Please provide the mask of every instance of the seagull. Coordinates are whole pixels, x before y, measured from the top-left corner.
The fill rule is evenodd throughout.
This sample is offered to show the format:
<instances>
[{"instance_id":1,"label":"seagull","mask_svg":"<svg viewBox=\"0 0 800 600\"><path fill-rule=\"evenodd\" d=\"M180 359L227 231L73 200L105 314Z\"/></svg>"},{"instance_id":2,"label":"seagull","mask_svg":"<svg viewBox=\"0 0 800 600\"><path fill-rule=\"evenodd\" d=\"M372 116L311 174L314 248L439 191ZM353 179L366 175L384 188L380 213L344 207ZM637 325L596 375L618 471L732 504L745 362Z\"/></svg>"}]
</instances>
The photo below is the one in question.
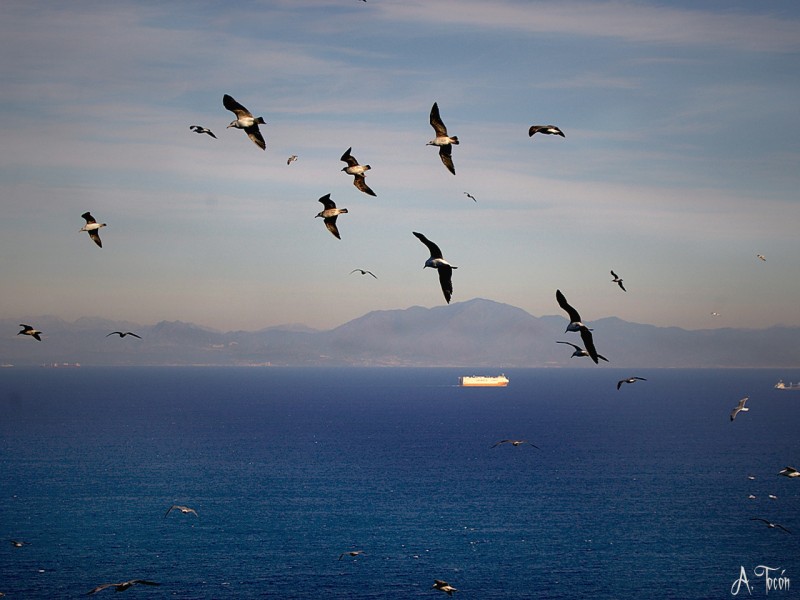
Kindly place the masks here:
<instances>
[{"instance_id":1,"label":"seagull","mask_svg":"<svg viewBox=\"0 0 800 600\"><path fill-rule=\"evenodd\" d=\"M575 350L571 356L572 357L581 357L590 356L588 352L584 349L577 345L564 341L558 341L555 343L566 344L572 346ZM597 358L608 362L608 359L603 356L598 354Z\"/></svg>"},{"instance_id":2,"label":"seagull","mask_svg":"<svg viewBox=\"0 0 800 600\"><path fill-rule=\"evenodd\" d=\"M129 331L125 332L118 331L114 331L110 333L105 336L108 337L112 335L117 335L121 338L123 338L129 335L135 337L141 340L141 336Z\"/></svg>"},{"instance_id":3,"label":"seagull","mask_svg":"<svg viewBox=\"0 0 800 600\"><path fill-rule=\"evenodd\" d=\"M579 313L569 304L563 294L557 289L556 298L559 306L567 312L570 318L570 322L565 331L575 331L579 332L589 355L595 363L598 363L598 355L594 345L591 330L582 323Z\"/></svg>"},{"instance_id":4,"label":"seagull","mask_svg":"<svg viewBox=\"0 0 800 600\"><path fill-rule=\"evenodd\" d=\"M617 385L617 389L618 391L623 383L627 383L631 384L636 382L637 381L646 381L646 379L641 377L636 376L618 381Z\"/></svg>"},{"instance_id":5,"label":"seagull","mask_svg":"<svg viewBox=\"0 0 800 600\"><path fill-rule=\"evenodd\" d=\"M610 272L613 278L612 282L618 284L620 288L624 291L626 291L625 287L623 285L623 280L616 275L612 269Z\"/></svg>"},{"instance_id":6,"label":"seagull","mask_svg":"<svg viewBox=\"0 0 800 600\"><path fill-rule=\"evenodd\" d=\"M86 224L78 231L87 231L90 237L98 246L102 248L102 244L98 230L101 228L106 226L106 223L98 224L93 216L88 211L80 215L86 220Z\"/></svg>"},{"instance_id":7,"label":"seagull","mask_svg":"<svg viewBox=\"0 0 800 600\"><path fill-rule=\"evenodd\" d=\"M469 193L465 191L464 193L467 197L471 199L475 202L477 202L476 198L472 195Z\"/></svg>"},{"instance_id":8,"label":"seagull","mask_svg":"<svg viewBox=\"0 0 800 600\"><path fill-rule=\"evenodd\" d=\"M316 217L322 217L327 228L337 239L341 239L336 223L337 218L339 214L348 213L348 209L345 208L341 209L337 208L334 202L330 198L330 194L327 194L318 200L324 205L325 209L316 215Z\"/></svg>"},{"instance_id":9,"label":"seagull","mask_svg":"<svg viewBox=\"0 0 800 600\"><path fill-rule=\"evenodd\" d=\"M352 146L343 153L340 160L344 162L349 166L340 169L346 173L354 176L353 182L356 188L365 193L372 196L376 196L373 190L369 188L365 181L365 172L371 169L371 165L360 165L355 157L351 155Z\"/></svg>"},{"instance_id":10,"label":"seagull","mask_svg":"<svg viewBox=\"0 0 800 600\"><path fill-rule=\"evenodd\" d=\"M796 478L800 477L800 471L790 466L786 466L785 468L781 470L778 474L779 475L785 476L789 478Z\"/></svg>"},{"instance_id":11,"label":"seagull","mask_svg":"<svg viewBox=\"0 0 800 600\"><path fill-rule=\"evenodd\" d=\"M558 135L562 137L565 137L564 133L557 127L553 125L532 125L529 129L529 137L532 137L534 134L539 133L551 135Z\"/></svg>"},{"instance_id":12,"label":"seagull","mask_svg":"<svg viewBox=\"0 0 800 600\"><path fill-rule=\"evenodd\" d=\"M506 439L498 442L491 446L490 448L494 448L500 445L508 443L515 447L525 444L531 445L533 447L537 449L541 449L539 447L526 440L516 440Z\"/></svg>"},{"instance_id":13,"label":"seagull","mask_svg":"<svg viewBox=\"0 0 800 600\"><path fill-rule=\"evenodd\" d=\"M350 556L351 557L355 557L359 555L364 554L364 550L356 550L354 551L348 551L341 553L338 559L339 560L340 560L346 555Z\"/></svg>"},{"instance_id":14,"label":"seagull","mask_svg":"<svg viewBox=\"0 0 800 600\"><path fill-rule=\"evenodd\" d=\"M377 279L377 277L371 271L357 268L350 272L350 274L352 274L356 272L360 272L363 275L370 274L373 278Z\"/></svg>"},{"instance_id":15,"label":"seagull","mask_svg":"<svg viewBox=\"0 0 800 600\"><path fill-rule=\"evenodd\" d=\"M110 587L114 587L117 592L125 591L134 585L160 586L161 584L156 582L139 579L135 579L119 583L110 583L102 584L89 591L86 595L91 595Z\"/></svg>"},{"instance_id":16,"label":"seagull","mask_svg":"<svg viewBox=\"0 0 800 600\"><path fill-rule=\"evenodd\" d=\"M761 254L757 254L757 256L760 260L765 262L766 260L765 256Z\"/></svg>"},{"instance_id":17,"label":"seagull","mask_svg":"<svg viewBox=\"0 0 800 600\"><path fill-rule=\"evenodd\" d=\"M176 505L172 505L167 511L164 516L165 519L173 510L177 510L184 514L194 514L195 516L199 516L195 510L191 508L186 506Z\"/></svg>"},{"instance_id":18,"label":"seagull","mask_svg":"<svg viewBox=\"0 0 800 600\"><path fill-rule=\"evenodd\" d=\"M766 524L767 527L771 529L778 528L786 532L791 534L791 532L783 526L777 523L771 522L765 519L761 518L751 518L750 520L756 521L760 521Z\"/></svg>"},{"instance_id":19,"label":"seagull","mask_svg":"<svg viewBox=\"0 0 800 600\"><path fill-rule=\"evenodd\" d=\"M450 596L452 596L453 592L458 591L457 589L446 582L441 580L435 579L432 588L439 590L446 593Z\"/></svg>"},{"instance_id":20,"label":"seagull","mask_svg":"<svg viewBox=\"0 0 800 600\"><path fill-rule=\"evenodd\" d=\"M439 279L442 290L447 303L449 304L453 291L452 282L452 270L458 268L449 264L443 257L443 254L437 245L429 240L422 233L412 232L422 243L426 245L432 255L427 259L423 268L430 267L438 270Z\"/></svg>"},{"instance_id":21,"label":"seagull","mask_svg":"<svg viewBox=\"0 0 800 600\"><path fill-rule=\"evenodd\" d=\"M435 129L436 137L425 145L439 146L439 154L443 163L450 172L455 175L455 170L451 156L452 150L452 145L458 145L459 143L457 136L448 136L446 127L440 117L438 105L434 101L430 114L430 125Z\"/></svg>"},{"instance_id":22,"label":"seagull","mask_svg":"<svg viewBox=\"0 0 800 600\"><path fill-rule=\"evenodd\" d=\"M196 133L201 134L207 134L213 138L217 139L214 133L208 128L197 125L190 125L190 129Z\"/></svg>"},{"instance_id":23,"label":"seagull","mask_svg":"<svg viewBox=\"0 0 800 600\"><path fill-rule=\"evenodd\" d=\"M767 496L771 499L776 500L777 498L777 496L773 494L770 494Z\"/></svg>"},{"instance_id":24,"label":"seagull","mask_svg":"<svg viewBox=\"0 0 800 600\"><path fill-rule=\"evenodd\" d=\"M225 108L233 112L237 118L228 125L228 129L232 127L244 130L252 141L264 151L266 148L266 143L262 135L258 126L260 124L266 124L262 117L255 118L248 110L229 95L225 94L223 97L223 104Z\"/></svg>"},{"instance_id":25,"label":"seagull","mask_svg":"<svg viewBox=\"0 0 800 600\"><path fill-rule=\"evenodd\" d=\"M749 408L745 407L745 404L749 397L744 397L739 401L737 405L732 411L730 415L730 420L732 421L735 419L739 412L748 412Z\"/></svg>"},{"instance_id":26,"label":"seagull","mask_svg":"<svg viewBox=\"0 0 800 600\"><path fill-rule=\"evenodd\" d=\"M28 335L41 342L40 334L44 332L35 329L29 325L23 324L19 324L23 329L16 334L19 335Z\"/></svg>"},{"instance_id":27,"label":"seagull","mask_svg":"<svg viewBox=\"0 0 800 600\"><path fill-rule=\"evenodd\" d=\"M30 542L21 541L12 539L8 541L16 548L19 548L28 545L30 545Z\"/></svg>"},{"instance_id":28,"label":"seagull","mask_svg":"<svg viewBox=\"0 0 800 600\"><path fill-rule=\"evenodd\" d=\"M287 165L291 165L290 164L298 159L298 156L293 154L287 159Z\"/></svg>"}]
</instances>

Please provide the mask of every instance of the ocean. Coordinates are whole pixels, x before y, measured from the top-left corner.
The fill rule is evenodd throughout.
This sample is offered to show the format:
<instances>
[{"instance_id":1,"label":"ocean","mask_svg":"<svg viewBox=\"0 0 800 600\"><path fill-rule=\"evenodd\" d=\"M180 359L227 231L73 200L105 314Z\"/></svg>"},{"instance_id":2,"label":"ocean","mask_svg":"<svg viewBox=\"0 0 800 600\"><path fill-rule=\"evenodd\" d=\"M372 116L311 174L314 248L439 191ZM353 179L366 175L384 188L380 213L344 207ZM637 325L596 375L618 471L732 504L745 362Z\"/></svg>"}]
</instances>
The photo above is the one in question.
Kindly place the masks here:
<instances>
[{"instance_id":1,"label":"ocean","mask_svg":"<svg viewBox=\"0 0 800 600\"><path fill-rule=\"evenodd\" d=\"M183 368L81 368L0 369L0 535L0 590L9 598L77 598L100 584L144 578L161 586L133 586L125 598L407 599L447 597L431 587L436 578L457 587L454 599L611 599L800 598L800 480L776 475L787 464L800 468L800 392L774 390L776 380L800 379L797 373L774 370L723 370L513 369L508 388L459 388L458 375L500 373L459 369ZM730 421L729 412L744 395L751 410ZM190 506L197 514L165 513L172 505ZM633 375L648 379L616 388L617 380ZM503 439L527 439L532 445L492 445ZM778 523L790 531L769 527L755 517ZM28 542L16 548L9 540Z\"/></svg>"}]
</instances>

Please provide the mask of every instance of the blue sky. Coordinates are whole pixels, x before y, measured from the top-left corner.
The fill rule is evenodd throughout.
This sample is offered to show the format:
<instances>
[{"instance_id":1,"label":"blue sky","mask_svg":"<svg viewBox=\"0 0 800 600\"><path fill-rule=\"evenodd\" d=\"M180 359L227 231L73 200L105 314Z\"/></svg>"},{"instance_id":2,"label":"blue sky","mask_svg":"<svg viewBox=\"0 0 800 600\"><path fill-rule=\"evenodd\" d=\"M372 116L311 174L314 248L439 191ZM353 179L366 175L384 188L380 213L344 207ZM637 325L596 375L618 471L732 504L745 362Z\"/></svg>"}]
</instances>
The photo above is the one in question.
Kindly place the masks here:
<instances>
[{"instance_id":1,"label":"blue sky","mask_svg":"<svg viewBox=\"0 0 800 600\"><path fill-rule=\"evenodd\" d=\"M428 252L410 233L418 230L437 243L455 266L453 302L482 297L519 306L535 315L561 314L553 295L559 287L588 321L611 315L638 322L694 328L800 325L800 204L800 6L794 2L590 2L357 0L277 1L229 4L210 2L4 2L0 8L0 197L0 275L4 283L0 317L25 319L49 313L69 320L94 315L146 324L179 319L219 329L253 329L295 322L330 328L372 310L444 304L435 272L422 269ZM221 105L226 92L266 120L267 152L260 151L241 131L225 128L234 116ZM434 100L458 146L453 149L456 177L440 163L427 119ZM377 199L357 191L338 158L350 146L354 156L373 167L366 178ZM351 212L339 218L340 242L314 216L326 193ZM79 231L86 210L105 223L101 250ZM559 125L567 138L526 135L533 123ZM190 132L191 123L210 127L218 140ZM611 283L610 268L625 280L627 294ZM356 267L373 270L379 279L348 274Z\"/></svg>"}]
</instances>

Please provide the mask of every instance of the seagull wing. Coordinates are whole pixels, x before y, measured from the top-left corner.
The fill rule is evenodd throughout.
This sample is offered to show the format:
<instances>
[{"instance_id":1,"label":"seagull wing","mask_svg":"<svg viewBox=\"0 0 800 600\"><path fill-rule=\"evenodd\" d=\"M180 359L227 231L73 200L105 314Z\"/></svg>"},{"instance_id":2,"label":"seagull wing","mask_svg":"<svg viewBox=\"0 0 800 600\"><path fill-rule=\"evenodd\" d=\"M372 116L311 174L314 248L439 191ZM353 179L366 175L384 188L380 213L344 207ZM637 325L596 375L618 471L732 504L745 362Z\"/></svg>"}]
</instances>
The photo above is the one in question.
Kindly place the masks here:
<instances>
[{"instance_id":1,"label":"seagull wing","mask_svg":"<svg viewBox=\"0 0 800 600\"><path fill-rule=\"evenodd\" d=\"M592 334L588 327L584 326L580 326L580 334L589 355L595 363L598 363L598 355L594 345L593 340Z\"/></svg>"},{"instance_id":2,"label":"seagull wing","mask_svg":"<svg viewBox=\"0 0 800 600\"><path fill-rule=\"evenodd\" d=\"M434 129L437 137L447 136L447 130L440 116L439 111L438 104L434 101L430 114L430 124Z\"/></svg>"},{"instance_id":3,"label":"seagull wing","mask_svg":"<svg viewBox=\"0 0 800 600\"><path fill-rule=\"evenodd\" d=\"M87 224L97 223L96 222L95 218L87 211L81 215L86 221Z\"/></svg>"},{"instance_id":4,"label":"seagull wing","mask_svg":"<svg viewBox=\"0 0 800 600\"><path fill-rule=\"evenodd\" d=\"M365 176L362 174L355 174L353 182L356 188L365 193L372 196L376 196L373 190L366 184L365 180Z\"/></svg>"},{"instance_id":5,"label":"seagull wing","mask_svg":"<svg viewBox=\"0 0 800 600\"><path fill-rule=\"evenodd\" d=\"M102 242L99 236L98 230L93 230L88 232L89 236L98 246L102 248Z\"/></svg>"},{"instance_id":6,"label":"seagull wing","mask_svg":"<svg viewBox=\"0 0 800 600\"><path fill-rule=\"evenodd\" d=\"M352 146L341 156L340 160L345 162L349 167L357 166L358 162L351 154Z\"/></svg>"},{"instance_id":7,"label":"seagull wing","mask_svg":"<svg viewBox=\"0 0 800 600\"><path fill-rule=\"evenodd\" d=\"M542 129L542 126L534 125L532 125L529 129L528 134L529 132L529 137L531 137Z\"/></svg>"},{"instance_id":8,"label":"seagull wing","mask_svg":"<svg viewBox=\"0 0 800 600\"><path fill-rule=\"evenodd\" d=\"M326 194L325 196L321 197L318 201L323 204L323 205L326 210L329 209L336 208L336 206L334 202L330 199L330 194Z\"/></svg>"},{"instance_id":9,"label":"seagull wing","mask_svg":"<svg viewBox=\"0 0 800 600\"><path fill-rule=\"evenodd\" d=\"M127 332L127 335L130 335L139 339L141 339L141 335L140 337L138 334L131 332Z\"/></svg>"},{"instance_id":10,"label":"seagull wing","mask_svg":"<svg viewBox=\"0 0 800 600\"><path fill-rule=\"evenodd\" d=\"M244 129L250 139L259 147L263 150L267 149L266 148L266 143L264 139L257 124Z\"/></svg>"},{"instance_id":11,"label":"seagull wing","mask_svg":"<svg viewBox=\"0 0 800 600\"><path fill-rule=\"evenodd\" d=\"M412 232L422 243L426 245L430 252L432 258L443 258L443 254L437 245L426 238L423 234L416 232Z\"/></svg>"},{"instance_id":12,"label":"seagull wing","mask_svg":"<svg viewBox=\"0 0 800 600\"><path fill-rule=\"evenodd\" d=\"M440 264L437 268L440 284L447 303L449 304L453 291L452 282L452 267L449 265L444 265Z\"/></svg>"},{"instance_id":13,"label":"seagull wing","mask_svg":"<svg viewBox=\"0 0 800 600\"><path fill-rule=\"evenodd\" d=\"M625 286L624 288L623 282L624 281L620 280L617 282L620 288L624 291L626 291Z\"/></svg>"},{"instance_id":14,"label":"seagull wing","mask_svg":"<svg viewBox=\"0 0 800 600\"><path fill-rule=\"evenodd\" d=\"M562 309L566 311L571 321L576 323L581 322L581 318L577 310L574 309L567 301L564 295L558 289L556 292L556 298L559 305Z\"/></svg>"},{"instance_id":15,"label":"seagull wing","mask_svg":"<svg viewBox=\"0 0 800 600\"><path fill-rule=\"evenodd\" d=\"M442 162L451 173L455 175L455 170L452 158L452 145L448 144L439 147L439 155Z\"/></svg>"},{"instance_id":16,"label":"seagull wing","mask_svg":"<svg viewBox=\"0 0 800 600\"><path fill-rule=\"evenodd\" d=\"M102 584L97 586L85 594L88 595L92 595L109 587L112 587L118 585L116 584L112 583L108 583L106 584Z\"/></svg>"},{"instance_id":17,"label":"seagull wing","mask_svg":"<svg viewBox=\"0 0 800 600\"><path fill-rule=\"evenodd\" d=\"M341 239L338 229L336 224L337 216L329 217L323 219L325 224L327 228L337 239Z\"/></svg>"},{"instance_id":18,"label":"seagull wing","mask_svg":"<svg viewBox=\"0 0 800 600\"><path fill-rule=\"evenodd\" d=\"M566 344L571 346L577 351L583 351L583 349L579 346L575 344L569 343L571 342L561 341L557 341L556 343L562 344Z\"/></svg>"},{"instance_id":19,"label":"seagull wing","mask_svg":"<svg viewBox=\"0 0 800 600\"><path fill-rule=\"evenodd\" d=\"M237 119L241 119L243 117L251 117L253 116L244 106L237 102L234 98L227 94L223 95L223 104L225 108L233 112L237 117Z\"/></svg>"}]
</instances>

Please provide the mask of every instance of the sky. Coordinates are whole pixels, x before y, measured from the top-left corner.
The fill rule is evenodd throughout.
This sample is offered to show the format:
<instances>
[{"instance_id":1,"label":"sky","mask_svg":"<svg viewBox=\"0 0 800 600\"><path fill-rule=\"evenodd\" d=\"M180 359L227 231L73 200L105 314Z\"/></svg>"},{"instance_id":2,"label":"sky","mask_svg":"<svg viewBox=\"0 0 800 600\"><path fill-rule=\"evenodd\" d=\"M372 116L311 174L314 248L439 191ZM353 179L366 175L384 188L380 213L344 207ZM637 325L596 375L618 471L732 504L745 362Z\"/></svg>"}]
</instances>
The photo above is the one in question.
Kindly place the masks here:
<instances>
[{"instance_id":1,"label":"sky","mask_svg":"<svg viewBox=\"0 0 800 600\"><path fill-rule=\"evenodd\" d=\"M800 4L793 1L591 2L508 0L280 0L241 2L82 1L65 3L8 0L0 4L0 239L1 317L26 321L45 314L72 320L87 316L146 324L177 319L224 331L300 323L323 330L373 311L445 304L435 271L422 268L429 252L411 233L423 232L455 266L453 303L479 297L518 306L536 316L562 314L553 297L560 288L586 321L613 315L632 322L688 328L800 326ZM221 105L227 93L265 121L266 152L258 148L239 130L225 127L235 117ZM428 120L433 101L458 145L453 148L454 176L440 162ZM349 146L360 163L372 165L366 179L377 198L356 190L339 157ZM340 241L316 217L325 193L350 212L339 217ZM101 250L80 230L85 210L104 223ZM566 136L527 135L531 124L557 124ZM218 140L189 131L194 124L211 128ZM624 280L626 293L611 282L611 268ZM349 273L356 268L370 269L379 279Z\"/></svg>"}]
</instances>

